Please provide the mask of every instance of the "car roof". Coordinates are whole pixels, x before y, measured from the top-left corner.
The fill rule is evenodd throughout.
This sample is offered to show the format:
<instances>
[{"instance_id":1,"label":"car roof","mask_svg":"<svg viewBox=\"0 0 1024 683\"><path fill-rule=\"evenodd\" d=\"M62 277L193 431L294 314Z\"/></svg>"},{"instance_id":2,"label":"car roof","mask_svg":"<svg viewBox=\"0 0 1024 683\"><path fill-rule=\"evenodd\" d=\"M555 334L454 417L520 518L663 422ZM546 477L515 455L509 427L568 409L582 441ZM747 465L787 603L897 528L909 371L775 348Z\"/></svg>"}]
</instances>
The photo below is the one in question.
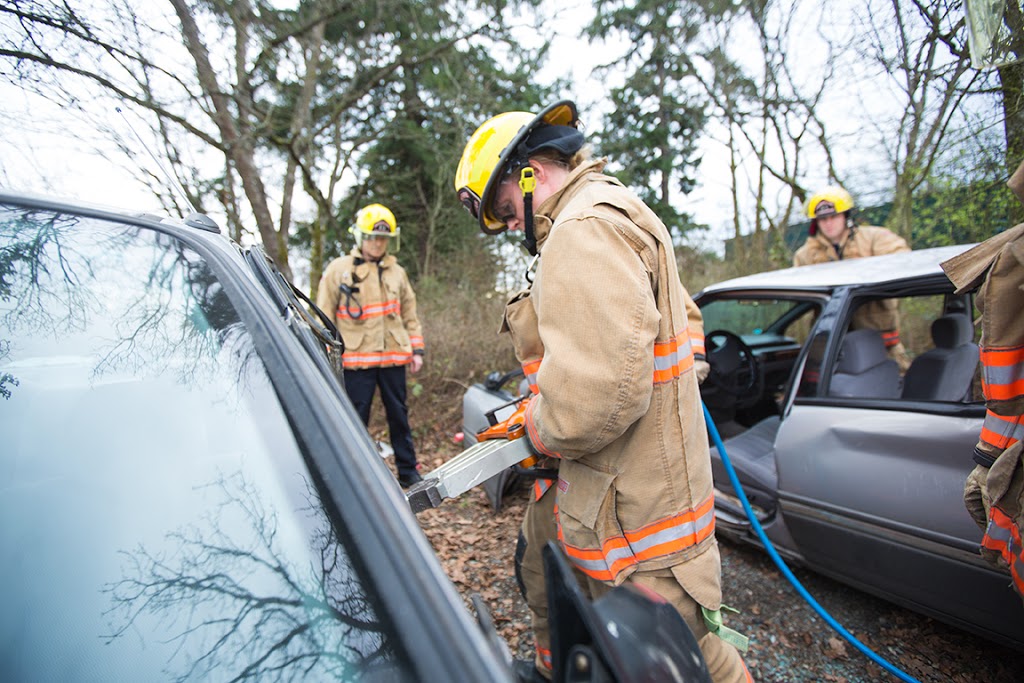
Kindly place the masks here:
<instances>
[{"instance_id":1,"label":"car roof","mask_svg":"<svg viewBox=\"0 0 1024 683\"><path fill-rule=\"evenodd\" d=\"M0 203L74 213L96 217L114 218L134 223L143 222L197 229L207 233L223 234L218 224L212 219L204 214L194 212L183 216L177 216L161 211L130 210L125 208L87 201L76 198L46 195L30 192L12 191L0 187Z\"/></svg>"},{"instance_id":2,"label":"car roof","mask_svg":"<svg viewBox=\"0 0 1024 683\"><path fill-rule=\"evenodd\" d=\"M941 263L971 248L975 244L965 244L924 249L887 255L845 260L763 272L731 279L708 286L701 291L702 295L728 290L779 289L826 291L842 286L882 284L943 274Z\"/></svg>"}]
</instances>

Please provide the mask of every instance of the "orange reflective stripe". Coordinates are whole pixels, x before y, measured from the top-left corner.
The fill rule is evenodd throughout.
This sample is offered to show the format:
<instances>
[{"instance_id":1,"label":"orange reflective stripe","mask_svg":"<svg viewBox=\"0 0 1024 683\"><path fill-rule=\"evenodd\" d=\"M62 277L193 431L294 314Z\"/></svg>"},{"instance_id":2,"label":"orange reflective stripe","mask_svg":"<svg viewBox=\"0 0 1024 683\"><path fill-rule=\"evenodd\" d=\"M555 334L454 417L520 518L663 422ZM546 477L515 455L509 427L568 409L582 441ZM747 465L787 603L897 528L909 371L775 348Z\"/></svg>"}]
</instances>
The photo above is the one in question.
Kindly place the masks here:
<instances>
[{"instance_id":1,"label":"orange reflective stripe","mask_svg":"<svg viewBox=\"0 0 1024 683\"><path fill-rule=\"evenodd\" d=\"M411 346L415 349L420 349L424 348L424 341L422 336L410 335L410 340Z\"/></svg>"},{"instance_id":2,"label":"orange reflective stripe","mask_svg":"<svg viewBox=\"0 0 1024 683\"><path fill-rule=\"evenodd\" d=\"M1004 513L998 506L991 506L989 513L989 522L981 544L985 548L999 553L1009 566L1012 579L1018 592L1024 597L1024 559L1020 531L1009 516Z\"/></svg>"},{"instance_id":3,"label":"orange reflective stripe","mask_svg":"<svg viewBox=\"0 0 1024 683\"><path fill-rule=\"evenodd\" d=\"M551 479L536 479L533 488L534 500L539 501L542 496L549 490L552 484Z\"/></svg>"},{"instance_id":4,"label":"orange reflective stripe","mask_svg":"<svg viewBox=\"0 0 1024 683\"><path fill-rule=\"evenodd\" d=\"M980 351L980 357L983 368L982 383L984 395L987 400L1014 400L1024 395L1024 345L1014 347L982 347Z\"/></svg>"},{"instance_id":5,"label":"orange reflective stripe","mask_svg":"<svg viewBox=\"0 0 1024 683\"><path fill-rule=\"evenodd\" d=\"M633 532L626 532L624 536L634 550L639 550L636 555L641 561L674 553L696 544L708 537L714 531L713 516L714 501L713 497L709 497L695 509L665 519ZM692 534L680 535L673 531L683 528L692 528Z\"/></svg>"},{"instance_id":6,"label":"orange reflective stripe","mask_svg":"<svg viewBox=\"0 0 1024 683\"><path fill-rule=\"evenodd\" d=\"M988 409L982 428L980 437L982 441L998 449L1003 450L1020 440L1024 438L1024 416L1001 416Z\"/></svg>"},{"instance_id":7,"label":"orange reflective stripe","mask_svg":"<svg viewBox=\"0 0 1024 683\"><path fill-rule=\"evenodd\" d=\"M536 646L536 652L541 663L546 669L551 670L553 666L552 661L552 655L550 650L543 648L538 644Z\"/></svg>"},{"instance_id":8,"label":"orange reflective stripe","mask_svg":"<svg viewBox=\"0 0 1024 683\"><path fill-rule=\"evenodd\" d=\"M565 540L560 518L556 515L559 539L568 556L579 569L592 578L603 581L613 581L624 570L640 562L667 556L696 545L714 533L714 496L710 496L694 508L663 519L636 530L624 532L622 536L611 537L603 541L601 548L582 548L570 545Z\"/></svg>"},{"instance_id":9,"label":"orange reflective stripe","mask_svg":"<svg viewBox=\"0 0 1024 683\"><path fill-rule=\"evenodd\" d=\"M689 335L693 352L696 355L706 355L705 336L701 333L692 332L688 330Z\"/></svg>"},{"instance_id":10,"label":"orange reflective stripe","mask_svg":"<svg viewBox=\"0 0 1024 683\"><path fill-rule=\"evenodd\" d=\"M537 431L533 418L533 409L538 397L534 397L529 400L525 411L524 418L525 424L531 444L539 453L556 458L561 458L560 454L547 448L541 440Z\"/></svg>"},{"instance_id":11,"label":"orange reflective stripe","mask_svg":"<svg viewBox=\"0 0 1024 683\"><path fill-rule=\"evenodd\" d=\"M362 310L362 314L359 319L364 320L369 318L382 317L389 314L401 315L401 306L399 300L390 300L382 303L365 305ZM339 305L336 311L337 318L352 319L347 306Z\"/></svg>"},{"instance_id":12,"label":"orange reflective stripe","mask_svg":"<svg viewBox=\"0 0 1024 683\"><path fill-rule=\"evenodd\" d=\"M688 333L684 332L667 341L654 343L654 383L664 383L674 380L692 368L694 364L694 358L691 341Z\"/></svg>"},{"instance_id":13,"label":"orange reflective stripe","mask_svg":"<svg viewBox=\"0 0 1024 683\"><path fill-rule=\"evenodd\" d=\"M343 353L343 363L344 367L387 365L397 365L409 363L413 355L411 352L397 351L391 352L358 353L350 352Z\"/></svg>"},{"instance_id":14,"label":"orange reflective stripe","mask_svg":"<svg viewBox=\"0 0 1024 683\"><path fill-rule=\"evenodd\" d=\"M881 334L885 347L890 348L900 343L900 334L898 330L891 330L887 331L883 331Z\"/></svg>"},{"instance_id":15,"label":"orange reflective stripe","mask_svg":"<svg viewBox=\"0 0 1024 683\"><path fill-rule=\"evenodd\" d=\"M539 371L542 359L537 359L537 360L526 362L522 364L523 372L532 393L539 395L539 387L537 383L537 375Z\"/></svg>"}]
</instances>

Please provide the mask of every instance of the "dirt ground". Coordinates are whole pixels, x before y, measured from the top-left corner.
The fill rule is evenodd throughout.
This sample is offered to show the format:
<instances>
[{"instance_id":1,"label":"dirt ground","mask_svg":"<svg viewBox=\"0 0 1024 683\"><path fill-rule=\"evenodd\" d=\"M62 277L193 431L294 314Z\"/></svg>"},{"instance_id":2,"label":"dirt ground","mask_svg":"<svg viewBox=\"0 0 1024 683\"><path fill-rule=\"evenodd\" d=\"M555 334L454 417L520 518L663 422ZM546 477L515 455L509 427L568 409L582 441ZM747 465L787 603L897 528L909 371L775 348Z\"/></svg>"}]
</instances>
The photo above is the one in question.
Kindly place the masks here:
<instances>
[{"instance_id":1,"label":"dirt ground","mask_svg":"<svg viewBox=\"0 0 1024 683\"><path fill-rule=\"evenodd\" d=\"M727 617L727 624L750 638L750 649L744 658L755 680L767 682L827 681L837 683L898 680L836 634L797 594L766 555L758 550L721 541L725 602L741 611ZM844 627L868 647L918 681L968 683L1016 683L1024 681L1024 653L1020 653L881 600L805 570L793 570L810 594ZM475 489L458 500L446 501L441 507L421 513L418 518L447 572L469 606L470 595L479 594L489 607L496 626L515 657L532 658L532 641L528 614L513 575L513 553L526 500L525 488L509 497L502 511L494 513L481 489ZM448 434L421 435L418 444L424 472L437 466L459 451Z\"/></svg>"}]
</instances>

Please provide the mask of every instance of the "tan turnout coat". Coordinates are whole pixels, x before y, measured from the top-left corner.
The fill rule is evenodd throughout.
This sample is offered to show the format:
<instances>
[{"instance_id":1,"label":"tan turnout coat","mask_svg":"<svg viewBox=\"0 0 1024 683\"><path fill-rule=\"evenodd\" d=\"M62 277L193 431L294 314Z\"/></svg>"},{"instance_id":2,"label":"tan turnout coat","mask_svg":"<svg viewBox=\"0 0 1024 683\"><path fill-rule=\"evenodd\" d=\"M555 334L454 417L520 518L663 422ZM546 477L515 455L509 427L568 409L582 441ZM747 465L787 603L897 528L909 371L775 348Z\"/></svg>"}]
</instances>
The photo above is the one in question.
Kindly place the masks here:
<instances>
[{"instance_id":1,"label":"tan turnout coat","mask_svg":"<svg viewBox=\"0 0 1024 683\"><path fill-rule=\"evenodd\" d=\"M905 240L886 228L874 226L856 226L850 229L837 249L819 230L816 235L808 237L805 243L794 255L793 266L799 266L910 251L910 247ZM895 299L887 299L865 304L856 310L852 319L852 329L873 329L882 332L887 349L900 345L899 330L900 322L898 303Z\"/></svg>"},{"instance_id":2,"label":"tan turnout coat","mask_svg":"<svg viewBox=\"0 0 1024 683\"><path fill-rule=\"evenodd\" d=\"M636 570L670 569L687 591L704 607L718 609L721 599L719 554L714 535L713 490L706 429L701 408L686 310L689 297L680 281L668 231L650 209L616 180L600 173L604 163L596 160L574 170L563 188L539 206L535 219L540 259L531 291L520 293L508 303L503 329L511 333L517 354L539 395L532 398L527 411L527 433L538 452L560 459L557 498L558 535L572 562L591 578L620 585Z\"/></svg>"},{"instance_id":3,"label":"tan turnout coat","mask_svg":"<svg viewBox=\"0 0 1024 683\"><path fill-rule=\"evenodd\" d=\"M360 369L404 365L410 362L414 353L424 353L424 343L421 326L417 316L415 295L405 271L398 263L394 255L386 253L379 263L368 262L363 259L359 248L355 247L348 255L334 259L327 267L318 286L317 306L328 315L332 315L345 343L343 361L345 369ZM342 284L358 290L350 301L339 288Z\"/></svg>"},{"instance_id":4,"label":"tan turnout coat","mask_svg":"<svg viewBox=\"0 0 1024 683\"><path fill-rule=\"evenodd\" d=\"M965 502L971 515L985 531L981 544L981 554L991 562L1010 571L1016 591L1024 597L1024 450L1024 223L995 236L941 265L960 293L978 287L976 306L981 314L982 332L980 342L983 388L986 401L986 415L976 450L993 461L989 469L976 467L965 487ZM1023 162L1008 184L1024 203L1024 166ZM981 476L981 491L975 492L974 476Z\"/></svg>"}]
</instances>

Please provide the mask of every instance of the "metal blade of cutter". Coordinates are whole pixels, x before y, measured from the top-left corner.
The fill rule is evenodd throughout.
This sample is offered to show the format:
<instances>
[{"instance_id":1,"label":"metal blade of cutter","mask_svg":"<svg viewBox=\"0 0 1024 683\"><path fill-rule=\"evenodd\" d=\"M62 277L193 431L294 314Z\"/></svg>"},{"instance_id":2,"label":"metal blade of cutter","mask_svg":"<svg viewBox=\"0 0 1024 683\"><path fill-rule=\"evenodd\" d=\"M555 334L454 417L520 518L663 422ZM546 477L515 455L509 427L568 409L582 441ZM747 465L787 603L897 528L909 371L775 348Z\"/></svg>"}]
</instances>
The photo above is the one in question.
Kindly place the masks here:
<instances>
[{"instance_id":1,"label":"metal blade of cutter","mask_svg":"<svg viewBox=\"0 0 1024 683\"><path fill-rule=\"evenodd\" d=\"M487 440L470 447L438 468L425 475L422 481L407 490L406 497L414 513L427 509L438 507L443 500L457 497L502 471L532 456L527 437L512 440L500 439Z\"/></svg>"}]
</instances>

